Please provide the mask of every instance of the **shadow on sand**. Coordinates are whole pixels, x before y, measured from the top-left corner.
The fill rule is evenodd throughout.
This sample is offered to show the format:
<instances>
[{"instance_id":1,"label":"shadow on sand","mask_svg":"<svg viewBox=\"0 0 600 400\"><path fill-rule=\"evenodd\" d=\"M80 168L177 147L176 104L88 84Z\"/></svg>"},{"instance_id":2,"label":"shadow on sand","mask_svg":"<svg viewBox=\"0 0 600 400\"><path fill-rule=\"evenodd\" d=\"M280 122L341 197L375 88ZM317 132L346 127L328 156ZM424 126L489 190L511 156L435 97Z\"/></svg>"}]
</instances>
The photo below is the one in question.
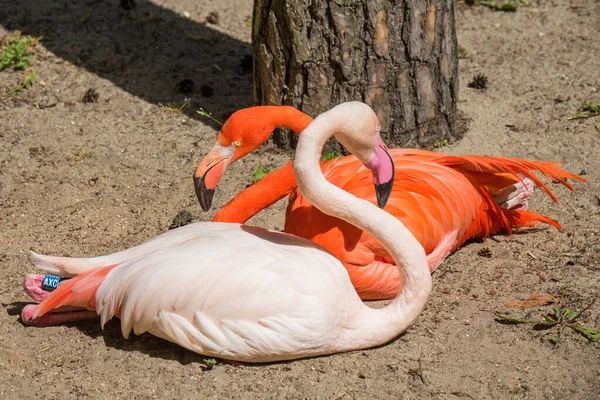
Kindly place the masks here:
<instances>
[{"instance_id":1,"label":"shadow on sand","mask_svg":"<svg viewBox=\"0 0 600 400\"><path fill-rule=\"evenodd\" d=\"M202 369L210 369L206 362L210 358L186 349L180 346L147 333L138 336L131 332L129 339L125 339L121 334L120 320L115 317L107 323L103 330L100 325L100 319L67 323L62 326L72 326L91 338L95 339L101 336L106 346L119 350L139 352L149 355L150 357L176 361L182 365L186 365L194 363L200 365ZM292 363L296 360L291 360L259 364L236 362L220 359L221 362L235 366L258 367L268 365ZM14 302L7 305L7 314L13 316L20 316L24 307L32 303L26 302ZM386 343L373 347L373 349L385 347L401 339L407 332L403 332L397 337ZM327 357L327 355L307 357L313 359ZM377 302L376 309L384 306L383 302ZM46 328L27 327L27 329L50 329ZM25 326L19 317L19 323Z\"/></svg>"},{"instance_id":2,"label":"shadow on sand","mask_svg":"<svg viewBox=\"0 0 600 400\"><path fill-rule=\"evenodd\" d=\"M138 336L132 332L129 339L125 339L122 335L120 325L120 319L114 318L105 325L103 330L100 325L100 318L95 320L83 321L65 324L62 326L69 326L77 329L89 337L95 339L101 336L106 346L116 349L126 351L135 351L143 353L155 358L159 358L167 360L173 360L183 365L194 363L200 364L204 369L206 357L188 350L180 346L147 333ZM26 302L14 302L6 305L7 314L11 316L19 316L18 323L24 325L20 318L23 308L32 303ZM26 329L34 329L43 330L52 328L42 328L26 326Z\"/></svg>"},{"instance_id":3,"label":"shadow on sand","mask_svg":"<svg viewBox=\"0 0 600 400\"><path fill-rule=\"evenodd\" d=\"M127 11L120 7L118 0L0 0L0 24L9 31L20 30L25 34L43 37L43 45L57 56L112 82L129 93L151 103L183 102L186 97L190 98L191 104L186 113L198 119L202 118L195 113L199 106L213 112L216 117L224 120L229 114L237 109L252 105L252 82L250 57L252 52L250 44L240 41L206 25L185 18L172 11L146 1L139 1L134 11ZM190 79L194 83L191 91L182 90L178 85L183 79ZM206 118L203 122L210 123Z\"/></svg>"}]
</instances>

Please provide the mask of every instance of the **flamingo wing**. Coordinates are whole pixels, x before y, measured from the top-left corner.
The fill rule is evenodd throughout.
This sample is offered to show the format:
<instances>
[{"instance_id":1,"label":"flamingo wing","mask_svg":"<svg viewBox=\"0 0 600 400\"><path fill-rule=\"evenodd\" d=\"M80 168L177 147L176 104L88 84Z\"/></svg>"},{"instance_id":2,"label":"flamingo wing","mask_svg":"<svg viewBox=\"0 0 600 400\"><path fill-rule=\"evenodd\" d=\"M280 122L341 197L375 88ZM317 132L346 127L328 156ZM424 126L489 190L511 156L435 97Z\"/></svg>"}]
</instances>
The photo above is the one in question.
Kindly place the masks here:
<instances>
[{"instance_id":1,"label":"flamingo wing","mask_svg":"<svg viewBox=\"0 0 600 400\"><path fill-rule=\"evenodd\" d=\"M481 197L467 179L457 172L434 163L423 161L417 162L398 157L394 161L396 166L393 190L385 210L401 220L423 246L427 254L432 253L449 235L462 236L476 217L481 203ZM285 231L312 240L328 249L341 260L356 264L366 265L377 260L391 260L390 256L372 237L356 228L337 219L326 215L316 209L295 191L291 196L286 218ZM376 204L375 190L368 170L355 158L346 157L324 165L324 174L330 182L356 196ZM454 243L446 244L448 253Z\"/></svg>"},{"instance_id":2,"label":"flamingo wing","mask_svg":"<svg viewBox=\"0 0 600 400\"><path fill-rule=\"evenodd\" d=\"M557 198L535 173L536 171L547 177L560 183L573 192L574 188L565 180L572 179L586 183L586 179L561 169L559 163L553 162L536 161L502 157L469 155L463 156L448 155L424 150L412 149L394 149L390 151L394 158L402 156L435 163L451 168L461 173L476 185L484 185L494 195L511 184L510 180L521 181L523 176L531 180L556 202Z\"/></svg>"},{"instance_id":3,"label":"flamingo wing","mask_svg":"<svg viewBox=\"0 0 600 400\"><path fill-rule=\"evenodd\" d=\"M169 239L178 235L178 243L154 249L115 266L90 270L63 284L41 304L35 318L59 306L84 306L98 311L103 325L114 316L120 316L122 335L150 333L205 355L236 360L271 361L301 357L305 354L328 353L334 340L335 327L340 318L340 301L350 308L363 306L352 287L345 269L332 255L310 241L260 228L220 223L195 223L165 234Z\"/></svg>"}]
</instances>

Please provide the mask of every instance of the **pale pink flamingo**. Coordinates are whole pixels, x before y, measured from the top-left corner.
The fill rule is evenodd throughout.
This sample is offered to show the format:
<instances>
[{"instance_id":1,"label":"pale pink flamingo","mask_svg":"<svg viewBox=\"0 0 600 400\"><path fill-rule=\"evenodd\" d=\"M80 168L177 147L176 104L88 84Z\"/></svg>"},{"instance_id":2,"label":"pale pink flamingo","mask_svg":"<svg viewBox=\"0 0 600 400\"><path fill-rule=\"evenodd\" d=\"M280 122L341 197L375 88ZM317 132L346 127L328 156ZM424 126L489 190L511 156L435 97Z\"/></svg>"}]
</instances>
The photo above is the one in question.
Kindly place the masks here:
<instances>
[{"instance_id":1,"label":"pale pink flamingo","mask_svg":"<svg viewBox=\"0 0 600 400\"><path fill-rule=\"evenodd\" d=\"M120 317L122 333L127 338L132 330L137 334L148 332L206 356L246 362L267 362L328 354L366 348L386 343L411 326L422 310L431 291L432 282L424 249L403 224L387 212L336 187L325 179L319 167L319 157L325 141L333 135L372 171L377 193L383 207L390 191L394 168L392 159L379 136L379 123L373 111L365 104L353 102L340 105L316 118L304 132L299 141L293 165L300 192L314 205L324 212L356 225L374 236L394 258L404 283L395 300L383 309L370 309L359 298L342 263L317 244L291 235L238 224L208 222L192 224L166 233L146 243L126 251L95 259L73 259L32 255L39 267L63 273L67 268L80 275L62 284L39 305L29 305L23 310L22 318L25 323L42 326L67 320L69 313L55 315L57 320L47 313L60 307L84 307L100 314L102 326L114 316Z\"/></svg>"}]
</instances>

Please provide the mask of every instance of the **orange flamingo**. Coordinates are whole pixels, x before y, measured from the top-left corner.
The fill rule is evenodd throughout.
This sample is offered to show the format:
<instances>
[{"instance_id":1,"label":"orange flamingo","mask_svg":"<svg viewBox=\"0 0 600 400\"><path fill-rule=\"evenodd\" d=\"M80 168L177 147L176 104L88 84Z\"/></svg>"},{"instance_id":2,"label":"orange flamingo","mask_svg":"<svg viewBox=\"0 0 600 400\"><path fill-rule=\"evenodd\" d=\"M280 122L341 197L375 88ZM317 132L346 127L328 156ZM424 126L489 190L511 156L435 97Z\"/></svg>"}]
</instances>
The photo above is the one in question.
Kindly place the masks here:
<instances>
[{"instance_id":1,"label":"orange flamingo","mask_svg":"<svg viewBox=\"0 0 600 400\"><path fill-rule=\"evenodd\" d=\"M395 176L391 194L385 210L398 218L413 234L426 250L430 272L434 271L448 255L471 238L484 238L497 233L511 233L513 229L525 226L533 227L537 222L545 222L561 230L558 221L527 210L527 201L535 184L540 187L556 202L556 197L536 175L535 170L573 190L565 179L586 180L561 169L557 163L524 160L499 157L467 156L453 156L415 149L392 149L390 153L395 163ZM290 162L240 193L215 215L213 221L244 223L255 214L289 194L289 202L286 214L285 232L308 239L324 247L344 264L358 293L363 300L395 298L402 283L397 268L388 252L367 233L339 219L326 215L312 206L298 191ZM313 119L290 106L258 106L237 111L226 122L219 133L216 144L199 165L194 175L196 193L203 209L208 211L218 181L228 166L263 144L275 128L286 127L300 134ZM369 172L355 156L349 156L321 162L322 171L328 181L356 196L372 202L376 201L375 190Z\"/></svg>"}]
</instances>

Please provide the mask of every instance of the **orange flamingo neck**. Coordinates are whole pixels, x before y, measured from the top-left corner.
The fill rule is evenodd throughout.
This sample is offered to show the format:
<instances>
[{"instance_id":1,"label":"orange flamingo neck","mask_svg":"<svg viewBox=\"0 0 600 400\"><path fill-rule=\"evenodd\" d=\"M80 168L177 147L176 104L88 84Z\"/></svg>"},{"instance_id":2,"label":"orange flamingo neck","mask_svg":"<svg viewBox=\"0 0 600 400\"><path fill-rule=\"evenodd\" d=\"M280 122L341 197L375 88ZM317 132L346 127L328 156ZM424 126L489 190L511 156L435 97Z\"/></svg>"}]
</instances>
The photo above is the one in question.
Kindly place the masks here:
<instances>
[{"instance_id":1,"label":"orange flamingo neck","mask_svg":"<svg viewBox=\"0 0 600 400\"><path fill-rule=\"evenodd\" d=\"M275 106L275 108L271 114L272 121L275 128L287 128L292 130L298 135L312 122L312 118L304 113L290 106Z\"/></svg>"},{"instance_id":2,"label":"orange flamingo neck","mask_svg":"<svg viewBox=\"0 0 600 400\"><path fill-rule=\"evenodd\" d=\"M230 201L220 210L216 214L213 219L214 222L229 222L244 223L263 209L273 204L289 194L289 193L297 187L290 161L285 166L269 174L253 185L245 189Z\"/></svg>"}]
</instances>

